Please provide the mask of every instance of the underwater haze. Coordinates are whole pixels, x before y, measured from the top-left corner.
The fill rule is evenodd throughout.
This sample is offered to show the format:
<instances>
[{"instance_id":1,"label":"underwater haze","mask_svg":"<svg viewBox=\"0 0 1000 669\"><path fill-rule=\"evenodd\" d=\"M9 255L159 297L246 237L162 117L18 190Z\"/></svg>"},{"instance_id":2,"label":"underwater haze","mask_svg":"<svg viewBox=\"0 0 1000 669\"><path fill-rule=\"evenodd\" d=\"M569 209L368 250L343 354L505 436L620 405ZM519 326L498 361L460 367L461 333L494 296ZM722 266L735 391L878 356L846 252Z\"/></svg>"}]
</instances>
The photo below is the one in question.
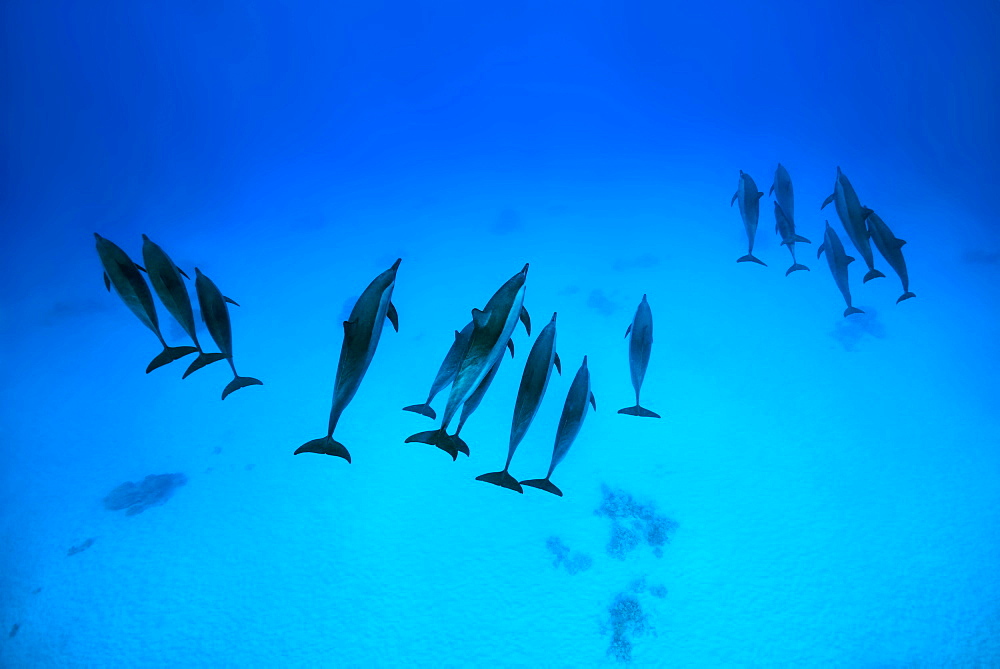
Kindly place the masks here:
<instances>
[{"instance_id":1,"label":"underwater haze","mask_svg":"<svg viewBox=\"0 0 1000 669\"><path fill-rule=\"evenodd\" d=\"M1000 6L994 1L698 3L645 2L168 2L8 0L0 5L2 151L0 199L0 667L1000 667L1000 321L1000 231L995 213L1000 157ZM195 353L145 372L164 347L143 321L154 307L168 357L194 352L193 341L155 286L177 267L204 352L232 353L182 378ZM536 413L510 462L511 490L476 478L503 469L524 370L550 376ZM471 339L432 405L436 420L402 408L422 404L457 332L470 323ZM780 162L794 185L794 247L776 233L774 178ZM336 383L343 412L331 436L351 457L295 451L327 430ZM449 432L431 432L439 447L407 438L439 427L450 402L450 433L479 398L460 435L471 453L448 454ZM560 372L530 353L555 312ZM547 475L563 496L523 483ZM170 257L152 264L143 234ZM869 279L865 248L884 277ZM659 418L618 412L638 404ZM522 297L532 329L516 322ZM523 292L500 290L522 275ZM474 394L497 363L486 394Z\"/></svg>"}]
</instances>

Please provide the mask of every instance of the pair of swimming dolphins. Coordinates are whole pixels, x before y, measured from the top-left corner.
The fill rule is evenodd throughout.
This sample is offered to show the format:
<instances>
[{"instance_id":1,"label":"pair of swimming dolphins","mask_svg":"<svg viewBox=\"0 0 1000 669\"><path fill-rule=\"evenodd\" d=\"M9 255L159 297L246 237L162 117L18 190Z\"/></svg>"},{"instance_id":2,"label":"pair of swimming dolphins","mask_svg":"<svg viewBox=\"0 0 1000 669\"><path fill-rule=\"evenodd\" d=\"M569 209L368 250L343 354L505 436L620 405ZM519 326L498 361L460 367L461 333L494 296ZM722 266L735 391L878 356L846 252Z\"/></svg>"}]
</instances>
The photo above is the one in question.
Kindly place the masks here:
<instances>
[{"instance_id":1,"label":"pair of swimming dolphins","mask_svg":"<svg viewBox=\"0 0 1000 669\"><path fill-rule=\"evenodd\" d=\"M98 255L103 266L105 287L110 291L112 287L126 305L157 337L164 349L147 366L146 373L195 352L199 354L187 369L182 378L207 365L222 359L227 359L235 377L223 390L222 400L237 389L251 385L263 385L257 378L238 376L233 359L232 332L227 303L236 304L233 300L224 296L215 284L197 268L195 284L201 314L208 330L219 349L219 353L206 353L198 341L191 302L183 278L190 278L172 260L162 248L143 235L143 267L132 261L123 249L94 232ZM147 273L158 297L195 345L170 347L161 333L157 312L150 290L139 270Z\"/></svg>"}]
</instances>

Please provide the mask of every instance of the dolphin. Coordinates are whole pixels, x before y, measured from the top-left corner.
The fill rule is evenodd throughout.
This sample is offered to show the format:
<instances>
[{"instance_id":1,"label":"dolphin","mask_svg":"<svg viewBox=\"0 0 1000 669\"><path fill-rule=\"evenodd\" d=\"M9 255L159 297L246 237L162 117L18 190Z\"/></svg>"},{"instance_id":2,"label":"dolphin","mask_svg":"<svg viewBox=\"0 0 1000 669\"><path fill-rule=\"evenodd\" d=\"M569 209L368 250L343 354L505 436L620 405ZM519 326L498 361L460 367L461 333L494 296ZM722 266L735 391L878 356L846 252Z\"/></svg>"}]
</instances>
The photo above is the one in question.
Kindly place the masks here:
<instances>
[{"instance_id":1,"label":"dolphin","mask_svg":"<svg viewBox=\"0 0 1000 669\"><path fill-rule=\"evenodd\" d=\"M830 269L836 283L848 306L844 313L844 317L859 313L865 313L860 309L853 307L849 288L848 273L848 265L856 259L846 254L843 245L835 231L826 220L826 225L823 244L817 249L817 259L825 250Z\"/></svg>"},{"instance_id":2,"label":"dolphin","mask_svg":"<svg viewBox=\"0 0 1000 669\"><path fill-rule=\"evenodd\" d=\"M631 334L629 345L629 358L632 383L636 397L636 406L619 409L618 414L660 418L659 415L641 406L639 400L640 391L648 365L653 341L653 329L651 309L648 304L645 293L633 319L626 332L626 338Z\"/></svg>"},{"instance_id":3,"label":"dolphin","mask_svg":"<svg viewBox=\"0 0 1000 669\"><path fill-rule=\"evenodd\" d=\"M779 163L775 172L774 179L768 194L776 193L775 197L776 201L781 207L789 221L794 221L794 194L790 176L785 167Z\"/></svg>"},{"instance_id":4,"label":"dolphin","mask_svg":"<svg viewBox=\"0 0 1000 669\"><path fill-rule=\"evenodd\" d=\"M387 318L398 333L398 315L391 301L397 272L402 259L397 259L390 268L380 274L370 283L359 297L352 310L347 321L343 322L344 335L335 380L332 406L329 418L327 436L304 443L293 454L316 453L342 457L350 463L352 458L344 445L332 438L341 415L356 393L373 358Z\"/></svg>"},{"instance_id":5,"label":"dolphin","mask_svg":"<svg viewBox=\"0 0 1000 669\"><path fill-rule=\"evenodd\" d=\"M555 468L565 456L580 430L588 409L588 402L596 411L596 401L590 387L590 377L585 356L568 392L558 426L550 467L545 478L521 481L519 485L539 488L561 497L564 493L551 482L550 478Z\"/></svg>"},{"instance_id":6,"label":"dolphin","mask_svg":"<svg viewBox=\"0 0 1000 669\"><path fill-rule=\"evenodd\" d=\"M146 369L146 373L197 351L195 347L188 346L172 347L168 346L160 330L154 301L149 288L139 271L140 269L119 246L95 233L97 251L104 271L104 281L106 288L110 291L112 287L126 305L156 336L164 350L150 362Z\"/></svg>"},{"instance_id":7,"label":"dolphin","mask_svg":"<svg viewBox=\"0 0 1000 669\"><path fill-rule=\"evenodd\" d=\"M210 363L225 359L225 355L221 353L205 353L200 345L197 336L194 316L189 295L182 277L190 279L172 260L160 246L150 240L147 235L143 234L143 258L150 280L157 295L163 304L192 340L199 355L186 370L182 378L186 378L191 373Z\"/></svg>"},{"instance_id":8,"label":"dolphin","mask_svg":"<svg viewBox=\"0 0 1000 669\"><path fill-rule=\"evenodd\" d=\"M759 200L764 194L758 190L756 184L749 175L740 170L740 178L738 188L731 201L731 206L738 200L740 213L749 242L749 250L747 255L738 258L737 262L753 261L766 267L766 263L752 255L754 240L759 218Z\"/></svg>"},{"instance_id":9,"label":"dolphin","mask_svg":"<svg viewBox=\"0 0 1000 669\"><path fill-rule=\"evenodd\" d=\"M915 293L909 292L907 267L901 249L906 242L895 237L892 232L882 219L873 211L868 208L867 224L871 239L880 253L898 275L901 280L904 292L897 300L897 304L904 300L915 297Z\"/></svg>"},{"instance_id":10,"label":"dolphin","mask_svg":"<svg viewBox=\"0 0 1000 669\"><path fill-rule=\"evenodd\" d=\"M451 383L463 358L469 342L474 324L471 320L461 331L455 331L455 338L438 370L425 403L404 407L404 410L420 414L436 420L436 413L430 405L436 395Z\"/></svg>"},{"instance_id":11,"label":"dolphin","mask_svg":"<svg viewBox=\"0 0 1000 669\"><path fill-rule=\"evenodd\" d=\"M252 377L242 377L238 375L233 360L232 336L231 323L226 302L239 306L235 301L223 295L216 285L196 267L196 278L195 283L197 296L202 317L211 336L220 350L223 356L227 359L234 374L234 378L224 389L222 393L223 400L231 393L238 389L253 385L263 385L261 381ZM193 371L190 366L185 376Z\"/></svg>"},{"instance_id":12,"label":"dolphin","mask_svg":"<svg viewBox=\"0 0 1000 669\"><path fill-rule=\"evenodd\" d=\"M809 240L795 233L794 224L792 220L784 211L777 201L774 204L774 211L776 222L776 231L782 238L781 245L787 245L792 256L793 262L792 266L785 272L787 277L791 272L799 270L810 270L807 266L797 263L795 256L794 245L796 242L811 243Z\"/></svg>"},{"instance_id":13,"label":"dolphin","mask_svg":"<svg viewBox=\"0 0 1000 669\"><path fill-rule=\"evenodd\" d=\"M530 333L530 321L523 306L526 275L530 265L526 264L521 271L506 282L490 299L482 311L474 309L472 313L474 325L467 350L456 373L440 427L436 430L418 433L406 438L405 443L421 442L437 446L456 459L462 442L455 440L447 434L447 429L454 416L479 386L508 345L514 329L519 319Z\"/></svg>"},{"instance_id":14,"label":"dolphin","mask_svg":"<svg viewBox=\"0 0 1000 669\"><path fill-rule=\"evenodd\" d=\"M516 400L511 428L508 453L503 471L489 473L478 476L477 480L483 481L519 492L523 492L521 485L508 472L512 457L536 414L548 384L553 366L561 373L561 363L556 352L556 313L543 329L536 339L529 353L522 376Z\"/></svg>"},{"instance_id":15,"label":"dolphin","mask_svg":"<svg viewBox=\"0 0 1000 669\"><path fill-rule=\"evenodd\" d=\"M478 407L481 403L488 389L492 383L498 371L500 364L504 357L501 355L494 364L474 392L468 398L463 405L458 425L451 437L458 451L468 455L470 454L468 444L459 436L466 422L471 415Z\"/></svg>"},{"instance_id":16,"label":"dolphin","mask_svg":"<svg viewBox=\"0 0 1000 669\"><path fill-rule=\"evenodd\" d=\"M869 270L863 278L863 283L875 278L885 277L883 273L874 268L873 259L868 233L865 223L866 214L852 185L838 166L834 188L834 192L824 200L821 209L833 202L843 226L853 244L862 256Z\"/></svg>"}]
</instances>

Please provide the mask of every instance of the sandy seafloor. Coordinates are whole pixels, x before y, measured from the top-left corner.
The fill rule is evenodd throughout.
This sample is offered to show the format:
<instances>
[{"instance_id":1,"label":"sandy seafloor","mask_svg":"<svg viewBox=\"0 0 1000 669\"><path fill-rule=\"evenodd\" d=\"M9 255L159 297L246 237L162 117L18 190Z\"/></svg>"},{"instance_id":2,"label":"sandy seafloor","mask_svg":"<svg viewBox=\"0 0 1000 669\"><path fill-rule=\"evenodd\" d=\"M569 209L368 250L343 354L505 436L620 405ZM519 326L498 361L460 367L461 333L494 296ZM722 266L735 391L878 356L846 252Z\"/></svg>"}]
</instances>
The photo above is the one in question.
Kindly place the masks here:
<instances>
[{"instance_id":1,"label":"sandy seafloor","mask_svg":"<svg viewBox=\"0 0 1000 669\"><path fill-rule=\"evenodd\" d=\"M598 192L585 181L539 185L483 173L418 185L391 201L373 190L364 206L259 199L182 224L148 219L101 232L137 257L145 231L190 272L196 264L243 306L232 309L237 368L266 384L217 399L230 374L221 363L180 381L183 362L143 374L158 345L115 296L104 291L89 228L56 244L44 267L60 269L11 302L2 401L5 455L0 520L0 665L13 667L98 666L578 667L615 665L602 624L615 597L637 579L666 587L666 596L638 595L650 629L632 636L633 666L987 667L1000 665L1000 418L996 415L997 265L967 261L993 251L969 235L938 236L935 221L952 206L931 196L916 205L895 187L864 174L852 177L907 244L914 299L895 306L900 287L894 274L861 287L859 262L852 266L854 301L876 317L848 324L824 259L815 260L832 166L794 169L799 231L814 241L798 250L811 271L782 276L790 260L771 232L770 199L763 199L758 251L770 268L733 263L745 246L737 212L727 205L739 166L737 162L607 184ZM562 500L531 489L523 496L473 480L502 466L517 383L531 340L518 328L516 350L464 432L473 454L454 463L436 448L402 441L432 422L399 408L422 400L454 330L525 262L530 262L526 302L536 331L558 310L558 348L563 364L511 468L520 479L544 475L562 402L582 355L588 354L597 406L553 480L567 493ZM386 330L370 372L336 432L355 462L291 452L325 430L345 303L398 256L403 258L394 295L401 331ZM610 521L596 515L602 484L625 490L679 524L659 559L643 544L621 560L607 554ZM658 422L615 414L632 401L624 330L644 292L654 310L655 342L642 404L664 415ZM167 503L131 517L102 508L102 498L122 481L179 471L189 478ZM545 542L553 536L592 558L592 567L574 574L555 566ZM747 168L767 190L773 163L761 160ZM66 551L89 537L94 545L71 557ZM167 326L167 339L181 343L179 327Z\"/></svg>"}]
</instances>

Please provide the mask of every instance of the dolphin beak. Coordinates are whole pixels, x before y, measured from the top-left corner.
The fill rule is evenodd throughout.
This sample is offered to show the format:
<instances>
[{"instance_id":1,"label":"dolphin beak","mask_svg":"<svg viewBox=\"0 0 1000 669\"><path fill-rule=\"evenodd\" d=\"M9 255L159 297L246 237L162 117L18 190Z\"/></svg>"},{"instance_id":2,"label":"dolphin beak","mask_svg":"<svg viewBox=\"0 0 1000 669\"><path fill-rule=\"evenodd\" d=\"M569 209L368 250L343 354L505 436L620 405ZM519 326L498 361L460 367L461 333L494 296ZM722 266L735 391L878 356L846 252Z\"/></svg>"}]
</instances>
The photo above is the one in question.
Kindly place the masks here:
<instances>
[{"instance_id":1,"label":"dolphin beak","mask_svg":"<svg viewBox=\"0 0 1000 669\"><path fill-rule=\"evenodd\" d=\"M393 271L397 270L401 262L401 258L397 258L397 259L393 264L391 268Z\"/></svg>"},{"instance_id":2,"label":"dolphin beak","mask_svg":"<svg viewBox=\"0 0 1000 669\"><path fill-rule=\"evenodd\" d=\"M526 275L528 271L529 267L529 263L526 263L523 268L521 272L522 274Z\"/></svg>"},{"instance_id":3,"label":"dolphin beak","mask_svg":"<svg viewBox=\"0 0 1000 669\"><path fill-rule=\"evenodd\" d=\"M99 234L95 232L94 235L95 239L99 241L103 239L100 234Z\"/></svg>"}]
</instances>

